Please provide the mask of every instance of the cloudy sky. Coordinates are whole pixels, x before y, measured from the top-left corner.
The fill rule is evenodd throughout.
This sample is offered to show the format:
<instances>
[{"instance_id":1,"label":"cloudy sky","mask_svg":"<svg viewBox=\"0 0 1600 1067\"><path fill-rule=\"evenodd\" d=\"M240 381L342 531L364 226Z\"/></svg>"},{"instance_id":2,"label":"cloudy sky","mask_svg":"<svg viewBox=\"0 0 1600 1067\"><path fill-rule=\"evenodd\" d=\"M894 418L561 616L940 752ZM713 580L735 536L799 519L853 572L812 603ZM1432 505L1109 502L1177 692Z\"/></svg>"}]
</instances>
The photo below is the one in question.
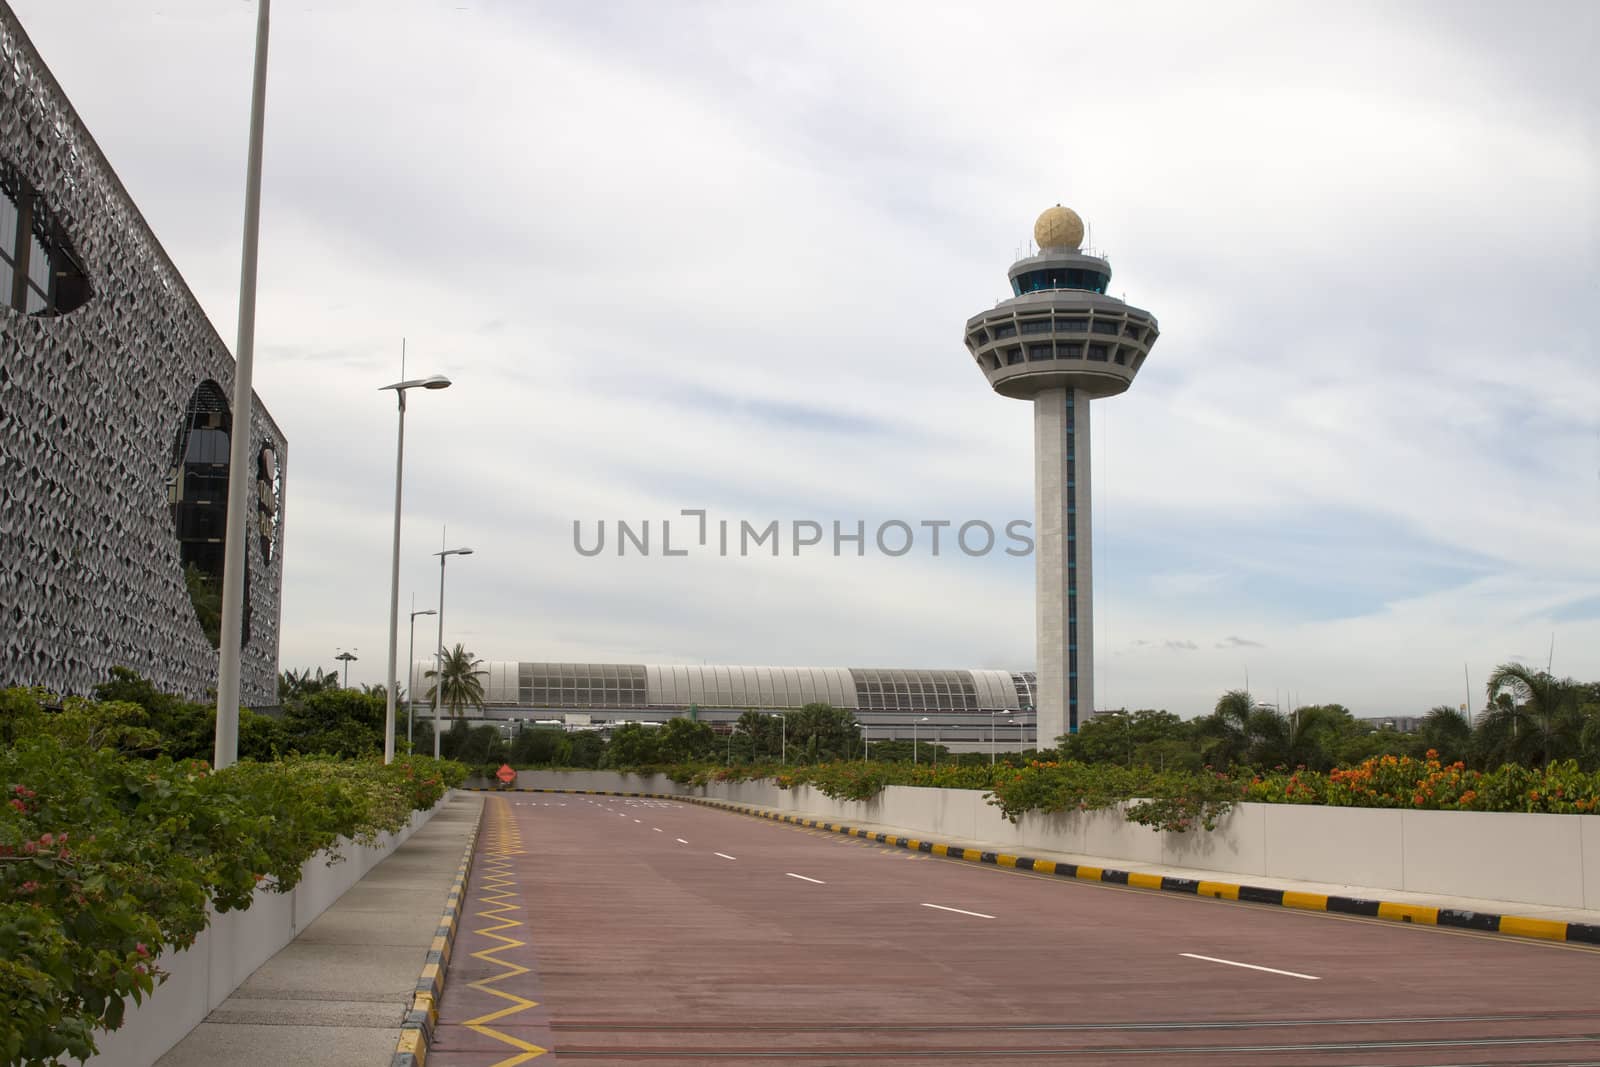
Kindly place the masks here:
<instances>
[{"instance_id":1,"label":"cloudy sky","mask_svg":"<svg viewBox=\"0 0 1600 1067\"><path fill-rule=\"evenodd\" d=\"M358 649L351 680L384 676L395 420L391 394L405 337L411 374L448 373L456 386L411 401L401 607L435 605L441 532L477 554L450 564L446 636L488 659L1032 668L1032 560L931 549L925 522L1032 518L1031 412L990 392L961 343L963 321L1008 293L1005 274L1045 205L1075 206L1116 269L1111 291L1160 317L1162 337L1130 393L1094 406L1098 704L1200 712L1244 678L1265 699L1344 702L1361 714L1412 713L1474 697L1494 664L1517 658L1600 679L1600 421L1596 9L1591 3L1497 4L1054 4L569 2L521 0L279 0L273 10L255 387L288 435L283 667L331 666L338 648ZM8 0L224 338L234 341L254 5L240 0ZM783 523L781 554L738 556L739 521ZM891 558L869 542L891 518L918 529L914 551ZM652 526L651 555L616 556L616 520ZM866 555L832 556L832 522L868 524ZM794 521L822 523L824 545L792 554ZM591 545L604 519L608 547L594 558L574 551L573 522ZM661 556L663 520L689 555ZM707 547L683 508L708 512ZM717 521L733 526L729 556L717 552Z\"/></svg>"}]
</instances>

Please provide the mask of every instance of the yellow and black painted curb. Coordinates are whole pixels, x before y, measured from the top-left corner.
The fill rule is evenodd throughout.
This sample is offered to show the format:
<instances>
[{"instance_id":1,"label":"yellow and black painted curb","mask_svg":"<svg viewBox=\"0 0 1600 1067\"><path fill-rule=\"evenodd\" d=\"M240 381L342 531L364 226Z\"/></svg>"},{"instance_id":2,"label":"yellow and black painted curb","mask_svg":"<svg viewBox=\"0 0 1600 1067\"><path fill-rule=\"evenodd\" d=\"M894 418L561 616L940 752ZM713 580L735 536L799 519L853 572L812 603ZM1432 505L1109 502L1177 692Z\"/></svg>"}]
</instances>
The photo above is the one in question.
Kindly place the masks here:
<instances>
[{"instance_id":1,"label":"yellow and black painted curb","mask_svg":"<svg viewBox=\"0 0 1600 1067\"><path fill-rule=\"evenodd\" d=\"M437 1021L439 1000L442 995L446 968L458 932L466 898L466 887L476 843L482 826L483 816L481 811L478 823L471 831L425 961L414 989L411 1005L406 1013L390 1067L424 1067Z\"/></svg>"},{"instance_id":2,"label":"yellow and black painted curb","mask_svg":"<svg viewBox=\"0 0 1600 1067\"><path fill-rule=\"evenodd\" d=\"M1182 878L1048 860L946 844L796 816L718 799L684 795L600 790L523 788L523 792L568 793L669 799L704 805L765 819L832 832L938 856L1052 875L1057 877L1299 909L1370 917L1399 922L1457 928L1529 938L1600 945L1600 925L1297 891L1219 881Z\"/></svg>"}]
</instances>

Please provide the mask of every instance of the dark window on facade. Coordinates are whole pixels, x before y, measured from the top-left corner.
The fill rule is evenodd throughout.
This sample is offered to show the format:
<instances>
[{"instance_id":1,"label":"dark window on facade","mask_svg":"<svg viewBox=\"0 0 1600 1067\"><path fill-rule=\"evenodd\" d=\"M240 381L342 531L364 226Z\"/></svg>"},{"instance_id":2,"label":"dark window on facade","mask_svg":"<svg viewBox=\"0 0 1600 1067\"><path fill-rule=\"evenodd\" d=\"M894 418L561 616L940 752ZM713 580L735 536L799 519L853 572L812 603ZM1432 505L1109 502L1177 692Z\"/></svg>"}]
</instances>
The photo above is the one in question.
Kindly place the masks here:
<instances>
[{"instance_id":1,"label":"dark window on facade","mask_svg":"<svg viewBox=\"0 0 1600 1067\"><path fill-rule=\"evenodd\" d=\"M1051 332L1052 326L1050 318L1041 319L1022 320L1020 325L1021 333L1026 334L1045 334Z\"/></svg>"},{"instance_id":2,"label":"dark window on facade","mask_svg":"<svg viewBox=\"0 0 1600 1067\"><path fill-rule=\"evenodd\" d=\"M1127 348L1124 346L1118 346L1113 360L1120 365L1126 365L1127 361Z\"/></svg>"},{"instance_id":3,"label":"dark window on facade","mask_svg":"<svg viewBox=\"0 0 1600 1067\"><path fill-rule=\"evenodd\" d=\"M1049 343L1036 343L1028 345L1028 357L1029 361L1049 360L1054 358L1053 346Z\"/></svg>"},{"instance_id":4,"label":"dark window on facade","mask_svg":"<svg viewBox=\"0 0 1600 1067\"><path fill-rule=\"evenodd\" d=\"M994 326L992 331L995 338L1005 338L1015 336L1016 332L1016 328L1014 324L1010 323L1002 323Z\"/></svg>"},{"instance_id":5,"label":"dark window on facade","mask_svg":"<svg viewBox=\"0 0 1600 1067\"><path fill-rule=\"evenodd\" d=\"M1097 319L1092 323L1092 332L1099 334L1104 334L1115 335L1119 332L1120 326L1119 322Z\"/></svg>"},{"instance_id":6,"label":"dark window on facade","mask_svg":"<svg viewBox=\"0 0 1600 1067\"><path fill-rule=\"evenodd\" d=\"M988 335L985 331L980 329L973 335L976 342L981 345L988 341Z\"/></svg>"},{"instance_id":7,"label":"dark window on facade","mask_svg":"<svg viewBox=\"0 0 1600 1067\"><path fill-rule=\"evenodd\" d=\"M1013 346L1006 349L1006 363L1013 365L1023 362L1022 351L1021 346Z\"/></svg>"},{"instance_id":8,"label":"dark window on facade","mask_svg":"<svg viewBox=\"0 0 1600 1067\"><path fill-rule=\"evenodd\" d=\"M10 167L0 163L0 303L22 314L47 316L67 313L80 307L91 296L88 280L70 245L66 235L42 197Z\"/></svg>"},{"instance_id":9,"label":"dark window on facade","mask_svg":"<svg viewBox=\"0 0 1600 1067\"><path fill-rule=\"evenodd\" d=\"M1057 329L1066 332L1088 332L1088 318L1057 318Z\"/></svg>"},{"instance_id":10,"label":"dark window on facade","mask_svg":"<svg viewBox=\"0 0 1600 1067\"><path fill-rule=\"evenodd\" d=\"M1124 334L1136 341L1141 337L1143 327L1130 321L1125 327Z\"/></svg>"},{"instance_id":11,"label":"dark window on facade","mask_svg":"<svg viewBox=\"0 0 1600 1067\"><path fill-rule=\"evenodd\" d=\"M1088 345L1088 359L1098 361L1109 361L1108 345L1092 343Z\"/></svg>"},{"instance_id":12,"label":"dark window on facade","mask_svg":"<svg viewBox=\"0 0 1600 1067\"><path fill-rule=\"evenodd\" d=\"M1065 359L1081 359L1083 354L1083 346L1081 342L1057 342L1057 350L1058 358Z\"/></svg>"}]
</instances>

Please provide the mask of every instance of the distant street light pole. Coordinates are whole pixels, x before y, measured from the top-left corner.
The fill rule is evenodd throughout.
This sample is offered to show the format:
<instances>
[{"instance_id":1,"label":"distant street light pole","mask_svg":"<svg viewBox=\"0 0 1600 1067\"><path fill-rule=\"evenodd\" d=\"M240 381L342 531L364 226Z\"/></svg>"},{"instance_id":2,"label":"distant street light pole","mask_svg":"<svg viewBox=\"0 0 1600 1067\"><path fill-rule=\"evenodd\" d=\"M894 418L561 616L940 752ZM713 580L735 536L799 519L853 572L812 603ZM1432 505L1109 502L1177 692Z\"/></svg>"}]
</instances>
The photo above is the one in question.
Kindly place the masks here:
<instances>
[{"instance_id":1,"label":"distant street light pole","mask_svg":"<svg viewBox=\"0 0 1600 1067\"><path fill-rule=\"evenodd\" d=\"M445 566L447 558L452 555L470 555L474 551L470 548L459 548L433 553L440 558L441 571L440 588L437 611L438 617L438 635L435 658L436 662L433 709L433 736L434 758L440 758L440 712L443 683L442 673L445 573Z\"/></svg>"},{"instance_id":2,"label":"distant street light pole","mask_svg":"<svg viewBox=\"0 0 1600 1067\"><path fill-rule=\"evenodd\" d=\"M781 730L781 752L780 761L781 765L786 765L786 714L781 712L776 712L775 715L780 718Z\"/></svg>"},{"instance_id":3,"label":"distant street light pole","mask_svg":"<svg viewBox=\"0 0 1600 1067\"><path fill-rule=\"evenodd\" d=\"M870 762L870 744L867 724L864 720L861 724L863 744L863 760L864 764Z\"/></svg>"},{"instance_id":4,"label":"distant street light pole","mask_svg":"<svg viewBox=\"0 0 1600 1067\"><path fill-rule=\"evenodd\" d=\"M335 659L344 663L344 679L342 687L348 689L348 672L350 662L360 659L350 651L341 650L340 654L335 657Z\"/></svg>"},{"instance_id":5,"label":"distant street light pole","mask_svg":"<svg viewBox=\"0 0 1600 1067\"><path fill-rule=\"evenodd\" d=\"M414 680L413 676L415 663L414 652L415 619L420 615L434 615L438 613L434 608L421 611L413 610L410 614L410 639L408 647L407 673L407 711L408 717L407 730L408 752L412 751L415 707Z\"/></svg>"},{"instance_id":6,"label":"distant street light pole","mask_svg":"<svg viewBox=\"0 0 1600 1067\"><path fill-rule=\"evenodd\" d=\"M253 390L252 386L264 118L270 14L270 0L258 0L251 106L237 342L235 357L223 575L213 767L220 770L237 762L244 596L249 544L246 534L246 515L250 505L249 453L253 418Z\"/></svg>"},{"instance_id":7,"label":"distant street light pole","mask_svg":"<svg viewBox=\"0 0 1600 1067\"><path fill-rule=\"evenodd\" d=\"M435 390L449 387L452 383L445 376L435 375L424 379L404 380L383 387L379 390L395 390L398 402L398 424L391 574L391 593L384 747L384 763L392 763L395 753L395 720L397 697L398 584L400 563L402 485L406 391L413 388ZM402 375L404 375L404 340L402 346Z\"/></svg>"},{"instance_id":8,"label":"distant street light pole","mask_svg":"<svg viewBox=\"0 0 1600 1067\"><path fill-rule=\"evenodd\" d=\"M915 766L918 761L917 737L918 723L930 721L927 716L913 721L913 762Z\"/></svg>"}]
</instances>

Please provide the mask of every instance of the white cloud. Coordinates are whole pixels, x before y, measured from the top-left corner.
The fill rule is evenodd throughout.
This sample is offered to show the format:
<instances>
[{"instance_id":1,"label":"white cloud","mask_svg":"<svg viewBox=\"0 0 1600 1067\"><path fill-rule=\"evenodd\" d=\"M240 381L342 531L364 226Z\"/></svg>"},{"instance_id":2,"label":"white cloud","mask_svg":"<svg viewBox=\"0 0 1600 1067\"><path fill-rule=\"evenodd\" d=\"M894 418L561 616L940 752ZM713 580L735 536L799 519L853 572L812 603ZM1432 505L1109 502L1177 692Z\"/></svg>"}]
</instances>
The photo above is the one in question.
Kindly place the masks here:
<instances>
[{"instance_id":1,"label":"white cloud","mask_svg":"<svg viewBox=\"0 0 1600 1067\"><path fill-rule=\"evenodd\" d=\"M1557 671L1600 677L1600 623L1571 608L1600 588L1600 377L1595 376L1595 101L1577 6L1520 13L1516 33L1478 7L1288 9L1272 4L976 8L896 4L807 7L328 1L274 12L256 386L289 436L284 666L328 663L336 646L362 648L351 678L378 680L384 663L394 415L387 393L405 336L413 371L450 373L457 385L411 404L402 600L434 601L439 526L479 553L450 566L449 632L486 657L1028 667L1034 622L1030 568L1005 559L584 560L570 548L571 520L660 518L692 506L747 519L1024 518L1031 512L1031 420L1026 406L990 395L958 342L961 321L1005 292L1004 270L1043 205L1078 205L1117 267L1112 289L1160 316L1164 333L1135 390L1094 408L1099 703L1198 711L1244 679L1385 713L1451 702L1463 659L1476 674L1557 632ZM252 7L163 0L160 11L91 0L13 0L13 6L225 338L233 338Z\"/></svg>"}]
</instances>

